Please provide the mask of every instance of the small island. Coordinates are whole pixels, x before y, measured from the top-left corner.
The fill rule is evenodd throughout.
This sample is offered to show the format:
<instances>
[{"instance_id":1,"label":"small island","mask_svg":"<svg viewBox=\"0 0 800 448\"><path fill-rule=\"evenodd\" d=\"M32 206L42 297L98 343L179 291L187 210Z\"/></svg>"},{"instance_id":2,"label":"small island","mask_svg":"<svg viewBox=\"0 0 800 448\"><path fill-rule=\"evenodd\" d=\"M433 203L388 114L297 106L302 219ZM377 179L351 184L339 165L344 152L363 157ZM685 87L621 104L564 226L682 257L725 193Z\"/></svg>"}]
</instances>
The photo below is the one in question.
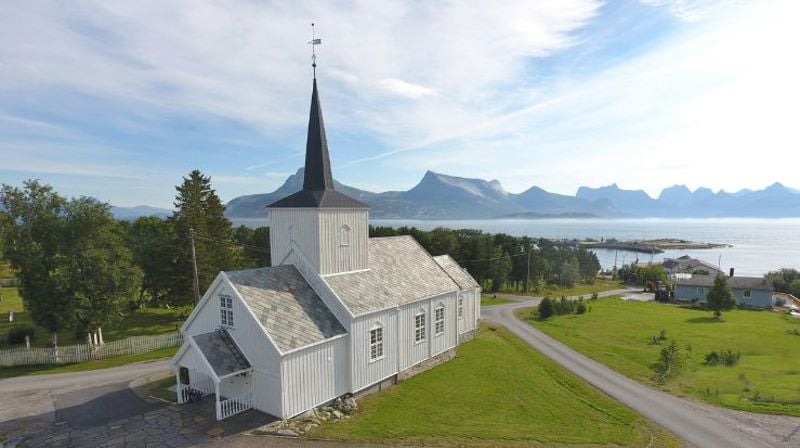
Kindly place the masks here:
<instances>
[{"instance_id":1,"label":"small island","mask_svg":"<svg viewBox=\"0 0 800 448\"><path fill-rule=\"evenodd\" d=\"M611 249L652 254L659 254L669 250L685 250L712 249L734 247L731 245L718 243L696 242L681 239L667 238L644 240L620 241L612 238L605 240L599 241L591 239L581 240L573 240L571 243L576 246L580 246L589 249Z\"/></svg>"}]
</instances>

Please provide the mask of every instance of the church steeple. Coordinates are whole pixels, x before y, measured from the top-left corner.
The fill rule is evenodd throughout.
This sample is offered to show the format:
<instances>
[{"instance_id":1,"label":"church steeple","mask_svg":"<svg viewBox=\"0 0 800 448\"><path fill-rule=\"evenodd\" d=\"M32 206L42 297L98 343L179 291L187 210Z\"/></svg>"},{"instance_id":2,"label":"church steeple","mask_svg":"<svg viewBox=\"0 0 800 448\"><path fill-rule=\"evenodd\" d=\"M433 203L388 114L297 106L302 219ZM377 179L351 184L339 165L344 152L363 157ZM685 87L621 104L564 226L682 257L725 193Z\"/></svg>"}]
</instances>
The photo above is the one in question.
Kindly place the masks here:
<instances>
[{"instance_id":1,"label":"church steeple","mask_svg":"<svg viewBox=\"0 0 800 448\"><path fill-rule=\"evenodd\" d=\"M270 204L268 208L306 208L310 207L321 208L370 208L366 204L349 197L335 190L331 169L329 153L319 97L316 78L313 82L313 86L307 138L303 189L289 196Z\"/></svg>"},{"instance_id":2,"label":"church steeple","mask_svg":"<svg viewBox=\"0 0 800 448\"><path fill-rule=\"evenodd\" d=\"M313 85L307 135L305 165L302 189L269 205L271 264L275 266L285 264L294 264L309 267L322 275L356 271L368 269L369 223L369 206L336 190L334 184L324 123L315 71ZM316 55L313 48L322 42L312 34L312 68L316 69Z\"/></svg>"},{"instance_id":3,"label":"church steeple","mask_svg":"<svg viewBox=\"0 0 800 448\"><path fill-rule=\"evenodd\" d=\"M306 148L305 169L303 189L312 191L323 190L330 190L334 189L330 165L329 154L322 113L319 98L316 80L314 78L308 129Z\"/></svg>"}]
</instances>

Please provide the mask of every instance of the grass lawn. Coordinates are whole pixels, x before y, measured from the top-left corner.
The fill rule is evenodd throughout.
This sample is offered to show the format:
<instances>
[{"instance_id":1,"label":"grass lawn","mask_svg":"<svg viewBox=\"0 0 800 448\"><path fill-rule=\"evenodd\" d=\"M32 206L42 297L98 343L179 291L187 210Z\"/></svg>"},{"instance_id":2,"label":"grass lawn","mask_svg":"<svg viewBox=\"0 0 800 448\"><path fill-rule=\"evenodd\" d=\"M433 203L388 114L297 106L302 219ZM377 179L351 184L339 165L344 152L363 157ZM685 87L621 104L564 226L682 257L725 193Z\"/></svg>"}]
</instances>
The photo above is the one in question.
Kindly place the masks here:
<instances>
[{"instance_id":1,"label":"grass lawn","mask_svg":"<svg viewBox=\"0 0 800 448\"><path fill-rule=\"evenodd\" d=\"M645 420L623 405L609 398L561 368L503 328L484 327L476 339L460 347L456 358L440 366L411 378L390 389L369 396L359 401L360 410L350 419L329 423L312 430L310 437L362 442L468 446L542 446L565 445L578 446L653 447L680 446L680 442L664 430Z\"/></svg>"},{"instance_id":2,"label":"grass lawn","mask_svg":"<svg viewBox=\"0 0 800 448\"><path fill-rule=\"evenodd\" d=\"M138 393L146 397L149 396L156 397L167 402L176 403L177 398L175 391L169 389L176 387L176 379L174 374L169 374L160 379L145 384L136 388Z\"/></svg>"},{"instance_id":3,"label":"grass lawn","mask_svg":"<svg viewBox=\"0 0 800 448\"><path fill-rule=\"evenodd\" d=\"M481 306L497 305L502 304L510 302L502 297L493 298L493 294L481 294Z\"/></svg>"},{"instance_id":4,"label":"grass lawn","mask_svg":"<svg viewBox=\"0 0 800 448\"><path fill-rule=\"evenodd\" d=\"M736 310L723 313L723 321L714 320L710 311L698 310L671 304L627 302L615 297L588 302L592 310L586 314L555 317L545 321L538 320L531 309L522 311L521 316L529 323L584 354L632 378L679 395L689 396L714 404L753 412L800 415L800 337L789 331L800 332L800 320L769 311ZM680 373L663 384L657 384L653 367L665 342L660 345L648 345L649 339L662 329L666 330L667 339L677 341L685 353L691 345L691 355ZM704 365L704 356L710 351L728 349L741 352L739 364L732 367Z\"/></svg>"},{"instance_id":5,"label":"grass lawn","mask_svg":"<svg viewBox=\"0 0 800 448\"><path fill-rule=\"evenodd\" d=\"M585 296L589 298L593 292L597 293L625 288L624 284L618 281L597 278L592 284L587 284L579 283L572 287L568 287L549 285L542 290L525 293L513 291L503 291L506 293L516 295L526 295L540 297L547 296L553 298L558 298L562 296Z\"/></svg>"},{"instance_id":6,"label":"grass lawn","mask_svg":"<svg viewBox=\"0 0 800 448\"><path fill-rule=\"evenodd\" d=\"M170 309L162 308L145 308L127 312L124 317L103 328L103 335L106 342L125 338L131 336L162 334L178 331L183 321L189 314L191 308L183 307ZM7 346L5 339L7 333L13 325L8 322L8 311L14 311L15 317L15 323L33 325L30 316L25 310L21 299L16 288L0 288L0 295L3 299L0 303L0 348ZM35 335L31 342L32 346L45 346L52 341L49 331L36 326ZM69 329L60 332L58 336L59 345L67 345L86 342L82 339L76 340L74 330Z\"/></svg>"},{"instance_id":7,"label":"grass lawn","mask_svg":"<svg viewBox=\"0 0 800 448\"><path fill-rule=\"evenodd\" d=\"M0 379L19 376L45 374L75 372L101 369L120 366L135 362L151 360L169 357L173 356L180 347L172 347L159 350L139 354L85 362L81 363L61 365L35 366L6 367L0 368Z\"/></svg>"},{"instance_id":8,"label":"grass lawn","mask_svg":"<svg viewBox=\"0 0 800 448\"><path fill-rule=\"evenodd\" d=\"M16 275L15 273L8 264L2 261L0 261L0 279L10 278L14 278Z\"/></svg>"}]
</instances>

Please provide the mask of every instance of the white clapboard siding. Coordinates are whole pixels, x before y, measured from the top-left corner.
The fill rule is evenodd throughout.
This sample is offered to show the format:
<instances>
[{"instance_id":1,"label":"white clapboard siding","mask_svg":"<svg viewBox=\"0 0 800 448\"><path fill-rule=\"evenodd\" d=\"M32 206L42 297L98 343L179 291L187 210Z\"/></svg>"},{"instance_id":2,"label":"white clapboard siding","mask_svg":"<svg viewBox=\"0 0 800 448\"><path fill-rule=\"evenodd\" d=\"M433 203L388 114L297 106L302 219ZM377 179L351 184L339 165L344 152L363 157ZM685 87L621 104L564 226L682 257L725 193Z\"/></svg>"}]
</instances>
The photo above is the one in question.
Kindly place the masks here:
<instances>
[{"instance_id":1,"label":"white clapboard siding","mask_svg":"<svg viewBox=\"0 0 800 448\"><path fill-rule=\"evenodd\" d=\"M255 408L273 416L280 417L284 415L282 406L281 383L280 375L272 374L261 371L254 368L254 382L255 380L254 398Z\"/></svg>"},{"instance_id":2,"label":"white clapboard siding","mask_svg":"<svg viewBox=\"0 0 800 448\"><path fill-rule=\"evenodd\" d=\"M180 345L183 341L181 333L169 333L171 334L144 336L136 336L120 340L109 342L99 346L90 346L86 344L81 344L62 346L55 348L33 348L29 349L22 347L0 350L0 366L4 367L30 365L43 365L77 363L95 359L104 359L142 353Z\"/></svg>"},{"instance_id":3,"label":"white clapboard siding","mask_svg":"<svg viewBox=\"0 0 800 448\"><path fill-rule=\"evenodd\" d=\"M316 271L319 272L319 209L313 208L274 208L269 210L270 231L271 266L286 264L284 260L291 250L292 236Z\"/></svg>"},{"instance_id":4,"label":"white clapboard siding","mask_svg":"<svg viewBox=\"0 0 800 448\"><path fill-rule=\"evenodd\" d=\"M351 334L352 366L352 392L356 392L380 381L398 372L398 343L397 309L390 309L371 314L367 316L356 318L353 322ZM370 349L369 332L376 324L383 327L383 357L377 360L370 360Z\"/></svg>"},{"instance_id":5,"label":"white clapboard siding","mask_svg":"<svg viewBox=\"0 0 800 448\"><path fill-rule=\"evenodd\" d=\"M432 317L430 304L430 300L426 300L407 305L401 308L398 321L399 333L398 343L399 349L399 370L403 370L416 364L430 357L431 353L430 347L432 330ZM416 342L415 323L416 314L425 313L425 336L424 340L420 342Z\"/></svg>"},{"instance_id":6,"label":"white clapboard siding","mask_svg":"<svg viewBox=\"0 0 800 448\"><path fill-rule=\"evenodd\" d=\"M306 410L322 404L347 393L349 388L349 360L348 353L349 340L347 336L335 338L285 355L281 364L283 418L288 418L301 413Z\"/></svg>"},{"instance_id":7,"label":"white clapboard siding","mask_svg":"<svg viewBox=\"0 0 800 448\"><path fill-rule=\"evenodd\" d=\"M431 311L431 357L456 346L457 344L457 321L456 298L456 293L453 292L431 299L430 303ZM435 334L435 320L434 311L439 305L443 305L445 309L444 314L445 319L444 332L439 335Z\"/></svg>"},{"instance_id":8,"label":"white clapboard siding","mask_svg":"<svg viewBox=\"0 0 800 448\"><path fill-rule=\"evenodd\" d=\"M320 273L324 275L368 269L368 209L322 209L319 214ZM343 244L341 230L345 225L349 230L348 244Z\"/></svg>"}]
</instances>

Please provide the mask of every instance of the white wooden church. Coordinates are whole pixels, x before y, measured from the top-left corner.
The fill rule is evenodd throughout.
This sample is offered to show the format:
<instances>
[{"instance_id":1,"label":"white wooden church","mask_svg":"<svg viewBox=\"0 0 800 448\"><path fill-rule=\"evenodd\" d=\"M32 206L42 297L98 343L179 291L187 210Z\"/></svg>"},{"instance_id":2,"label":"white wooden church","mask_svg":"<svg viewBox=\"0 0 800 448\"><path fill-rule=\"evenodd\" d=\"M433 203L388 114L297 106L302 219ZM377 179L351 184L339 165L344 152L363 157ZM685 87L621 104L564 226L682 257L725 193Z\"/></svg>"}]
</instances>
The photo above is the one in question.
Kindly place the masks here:
<instances>
[{"instance_id":1,"label":"white wooden church","mask_svg":"<svg viewBox=\"0 0 800 448\"><path fill-rule=\"evenodd\" d=\"M449 255L433 257L410 236L368 238L368 206L334 190L322 113L315 78L313 88L306 151L304 189L269 206L271 267L220 273L181 328L185 342L173 359L178 385L178 401L182 403L196 395L215 395L217 420L252 408L285 419L349 394L359 395L377 390L452 357L456 346L474 335L480 315L480 287Z\"/></svg>"}]
</instances>

